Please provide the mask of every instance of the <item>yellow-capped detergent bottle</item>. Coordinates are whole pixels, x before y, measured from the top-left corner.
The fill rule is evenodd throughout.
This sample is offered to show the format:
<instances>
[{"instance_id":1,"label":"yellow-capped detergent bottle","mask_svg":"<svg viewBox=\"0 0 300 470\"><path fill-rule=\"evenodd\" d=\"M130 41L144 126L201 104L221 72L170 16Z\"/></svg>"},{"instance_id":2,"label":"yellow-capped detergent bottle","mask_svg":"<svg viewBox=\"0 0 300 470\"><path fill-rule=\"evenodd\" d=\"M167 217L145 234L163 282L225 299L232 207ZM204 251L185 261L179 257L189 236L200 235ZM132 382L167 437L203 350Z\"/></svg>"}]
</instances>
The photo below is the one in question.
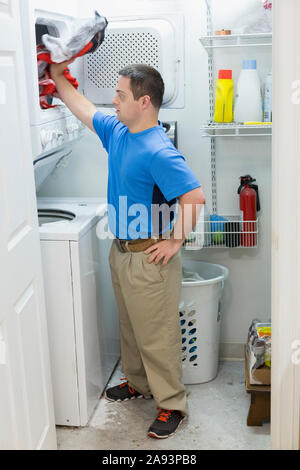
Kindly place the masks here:
<instances>
[{"instance_id":1,"label":"yellow-capped detergent bottle","mask_svg":"<svg viewBox=\"0 0 300 470\"><path fill-rule=\"evenodd\" d=\"M233 89L232 70L219 70L218 79L216 85L215 110L214 117L214 121L218 123L228 123L233 121Z\"/></svg>"}]
</instances>

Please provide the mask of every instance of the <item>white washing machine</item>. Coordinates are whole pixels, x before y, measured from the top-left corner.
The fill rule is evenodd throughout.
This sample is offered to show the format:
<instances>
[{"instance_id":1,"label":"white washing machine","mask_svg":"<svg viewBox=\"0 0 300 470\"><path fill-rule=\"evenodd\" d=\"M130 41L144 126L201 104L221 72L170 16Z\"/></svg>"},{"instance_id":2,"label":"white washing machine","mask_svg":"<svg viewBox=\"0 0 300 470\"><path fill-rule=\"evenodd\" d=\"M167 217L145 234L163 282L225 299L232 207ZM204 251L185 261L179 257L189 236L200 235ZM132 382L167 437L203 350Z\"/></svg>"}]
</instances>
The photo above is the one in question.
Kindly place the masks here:
<instances>
[{"instance_id":1,"label":"white washing machine","mask_svg":"<svg viewBox=\"0 0 300 470\"><path fill-rule=\"evenodd\" d=\"M99 240L96 234L96 226L100 219L99 208L105 208L107 202L103 199L86 198L38 198L39 221L49 341L56 425L82 426L86 425L120 357L119 328L118 312L110 276L108 257L112 240Z\"/></svg>"}]
</instances>

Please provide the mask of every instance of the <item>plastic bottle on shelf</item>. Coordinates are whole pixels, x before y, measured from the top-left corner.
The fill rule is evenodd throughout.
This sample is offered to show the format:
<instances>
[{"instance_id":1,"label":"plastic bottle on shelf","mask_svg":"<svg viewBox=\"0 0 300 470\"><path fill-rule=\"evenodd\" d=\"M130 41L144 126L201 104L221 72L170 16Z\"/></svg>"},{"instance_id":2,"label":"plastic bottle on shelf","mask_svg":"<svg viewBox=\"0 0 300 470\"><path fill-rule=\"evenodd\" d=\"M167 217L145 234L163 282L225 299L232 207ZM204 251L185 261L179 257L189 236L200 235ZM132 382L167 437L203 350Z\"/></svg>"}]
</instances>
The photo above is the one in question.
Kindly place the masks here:
<instances>
[{"instance_id":1,"label":"plastic bottle on shelf","mask_svg":"<svg viewBox=\"0 0 300 470\"><path fill-rule=\"evenodd\" d=\"M266 77L264 83L264 122L272 122L272 73L269 73Z\"/></svg>"},{"instance_id":2,"label":"plastic bottle on shelf","mask_svg":"<svg viewBox=\"0 0 300 470\"><path fill-rule=\"evenodd\" d=\"M235 100L234 113L234 118L235 122L239 122L256 121L261 122L263 117L262 104L262 95L260 81L256 67L256 60L243 60L243 67L240 73Z\"/></svg>"},{"instance_id":3,"label":"plastic bottle on shelf","mask_svg":"<svg viewBox=\"0 0 300 470\"><path fill-rule=\"evenodd\" d=\"M215 108L214 121L218 123L228 123L233 121L233 89L232 70L219 70L218 81L217 79L216 89Z\"/></svg>"}]
</instances>

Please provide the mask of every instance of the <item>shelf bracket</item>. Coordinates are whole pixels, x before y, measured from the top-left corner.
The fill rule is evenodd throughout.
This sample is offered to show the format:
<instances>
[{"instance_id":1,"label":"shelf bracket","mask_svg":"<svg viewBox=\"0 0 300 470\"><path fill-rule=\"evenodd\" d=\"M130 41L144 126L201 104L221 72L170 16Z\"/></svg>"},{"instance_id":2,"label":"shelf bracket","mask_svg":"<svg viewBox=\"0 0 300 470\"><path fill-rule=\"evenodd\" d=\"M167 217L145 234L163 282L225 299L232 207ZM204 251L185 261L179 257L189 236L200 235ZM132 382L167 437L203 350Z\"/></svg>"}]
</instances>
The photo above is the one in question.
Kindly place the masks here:
<instances>
[{"instance_id":1,"label":"shelf bracket","mask_svg":"<svg viewBox=\"0 0 300 470\"><path fill-rule=\"evenodd\" d=\"M211 181L212 203L212 213L217 215L217 193L216 170L216 163L215 142L212 137L210 140L210 149L211 171ZM208 52L208 67L209 89L209 107L210 119L212 122L214 115L214 96L213 73L213 50L212 48L209 54ZM207 35L210 36L212 35L212 25L211 4L211 0L206 0L206 21Z\"/></svg>"}]
</instances>

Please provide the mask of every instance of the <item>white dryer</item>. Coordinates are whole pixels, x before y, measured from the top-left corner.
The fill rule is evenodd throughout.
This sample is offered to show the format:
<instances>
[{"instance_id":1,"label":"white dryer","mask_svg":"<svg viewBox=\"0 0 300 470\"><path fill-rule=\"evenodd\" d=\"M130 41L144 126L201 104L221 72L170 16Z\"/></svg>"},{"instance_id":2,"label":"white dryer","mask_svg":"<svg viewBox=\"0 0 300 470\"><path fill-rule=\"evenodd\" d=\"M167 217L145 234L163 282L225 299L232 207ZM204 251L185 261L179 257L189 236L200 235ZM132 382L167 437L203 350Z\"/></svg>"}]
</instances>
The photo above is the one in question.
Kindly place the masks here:
<instances>
[{"instance_id":1,"label":"white dryer","mask_svg":"<svg viewBox=\"0 0 300 470\"><path fill-rule=\"evenodd\" d=\"M43 34L48 33L57 37L63 37L70 33L72 22L78 13L77 2L67 2L56 0L49 2L45 0L27 0L20 2L21 16L21 30L25 62L26 83L31 132L32 152L36 185L37 192L41 185L52 172L60 161L70 155L72 150L72 144L83 136L86 128L66 107L61 100L54 98L52 104L57 107L42 109L40 104L36 46L41 43ZM80 57L77 61L77 66L83 63Z\"/></svg>"},{"instance_id":2,"label":"white dryer","mask_svg":"<svg viewBox=\"0 0 300 470\"><path fill-rule=\"evenodd\" d=\"M46 306L55 412L56 425L84 426L86 425L120 357L119 330L118 312L109 272L108 254L112 240L99 240L96 234L96 226L100 219L99 209L106 207L105 199L53 198L38 198L38 208Z\"/></svg>"}]
</instances>

